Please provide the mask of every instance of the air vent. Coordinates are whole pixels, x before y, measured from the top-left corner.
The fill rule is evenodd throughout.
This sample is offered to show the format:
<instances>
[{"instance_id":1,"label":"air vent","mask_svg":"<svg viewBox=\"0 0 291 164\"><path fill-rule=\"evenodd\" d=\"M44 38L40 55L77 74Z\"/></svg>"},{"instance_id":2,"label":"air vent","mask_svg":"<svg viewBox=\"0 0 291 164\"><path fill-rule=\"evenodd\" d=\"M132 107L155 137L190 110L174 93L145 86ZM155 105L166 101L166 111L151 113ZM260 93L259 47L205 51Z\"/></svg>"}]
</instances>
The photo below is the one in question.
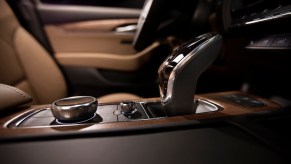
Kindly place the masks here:
<instances>
[{"instance_id":1,"label":"air vent","mask_svg":"<svg viewBox=\"0 0 291 164\"><path fill-rule=\"evenodd\" d=\"M288 18L291 18L291 1L289 0L278 0L280 1L262 0L252 1L250 0L242 0L238 2L236 2L233 6L232 4L231 15L232 19L231 28L234 28L249 25L261 23L266 22Z\"/></svg>"}]
</instances>

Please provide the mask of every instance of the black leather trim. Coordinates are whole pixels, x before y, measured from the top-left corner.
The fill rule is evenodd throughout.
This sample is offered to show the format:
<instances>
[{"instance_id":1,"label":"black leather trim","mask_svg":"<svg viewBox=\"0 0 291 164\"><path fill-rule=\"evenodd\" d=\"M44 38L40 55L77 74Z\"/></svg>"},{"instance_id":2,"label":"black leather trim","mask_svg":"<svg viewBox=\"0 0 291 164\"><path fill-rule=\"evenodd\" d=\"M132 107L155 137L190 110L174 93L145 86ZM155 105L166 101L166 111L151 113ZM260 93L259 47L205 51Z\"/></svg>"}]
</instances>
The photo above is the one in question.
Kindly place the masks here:
<instances>
[{"instance_id":1,"label":"black leather trim","mask_svg":"<svg viewBox=\"0 0 291 164\"><path fill-rule=\"evenodd\" d=\"M44 24L53 24L64 23L81 21L90 20L109 19L138 18L141 10L137 9L124 8L104 7L100 7L78 6L68 5L64 6L60 5L42 4L38 4L37 9L42 20Z\"/></svg>"}]
</instances>

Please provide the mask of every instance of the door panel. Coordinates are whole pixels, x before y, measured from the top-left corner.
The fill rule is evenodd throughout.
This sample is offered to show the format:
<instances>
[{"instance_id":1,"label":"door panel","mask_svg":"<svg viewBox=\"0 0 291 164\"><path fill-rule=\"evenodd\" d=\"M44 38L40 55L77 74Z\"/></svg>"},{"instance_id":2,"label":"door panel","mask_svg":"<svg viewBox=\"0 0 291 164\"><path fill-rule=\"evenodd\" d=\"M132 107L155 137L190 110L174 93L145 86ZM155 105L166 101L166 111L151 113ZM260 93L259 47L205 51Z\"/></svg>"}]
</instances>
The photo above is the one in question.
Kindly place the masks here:
<instances>
[{"instance_id":1,"label":"door panel","mask_svg":"<svg viewBox=\"0 0 291 164\"><path fill-rule=\"evenodd\" d=\"M132 54L136 51L130 46L134 36L134 32L116 32L115 28L131 25L136 25L139 17L140 9L106 7L86 6L66 5L44 4L39 2L36 6L42 21L44 25L44 29L53 48L54 52L59 53L64 52L68 52L72 53L77 52L109 53L116 54Z\"/></svg>"},{"instance_id":2,"label":"door panel","mask_svg":"<svg viewBox=\"0 0 291 164\"><path fill-rule=\"evenodd\" d=\"M153 44L140 52L133 54L118 54L110 53L112 54L104 53L70 53L72 52L66 53L56 53L56 58L59 63L63 65L72 66L89 67L106 69L120 71L135 71L139 69L149 60L151 56L154 52L160 46L160 42L154 42Z\"/></svg>"},{"instance_id":3,"label":"door panel","mask_svg":"<svg viewBox=\"0 0 291 164\"><path fill-rule=\"evenodd\" d=\"M115 31L120 27L133 25L136 25L139 17L140 9L110 7L87 6L75 5L67 5L45 4L38 2L36 6L37 10L44 25L44 29L55 53L61 53L65 52L72 53L80 52L84 53L88 52L93 53L107 53L116 55L121 54L132 54L136 51L133 49L131 44L135 33L133 31L119 32ZM72 2L76 4L76 1Z\"/></svg>"},{"instance_id":4,"label":"door panel","mask_svg":"<svg viewBox=\"0 0 291 164\"><path fill-rule=\"evenodd\" d=\"M157 65L152 53L161 45L157 42L141 52L136 52L133 47L132 43L135 33L135 29L144 0L100 0L90 1L66 0L59 1L51 0L36 1L35 8L43 25L43 29L53 49L55 58L64 69L70 84L72 85L73 91L83 95L90 95L99 96L111 92L132 92L144 96L139 93L149 94L150 90L144 93L144 88L154 88L156 71L148 68L149 65ZM43 1L50 1L50 3L43 3Z\"/></svg>"},{"instance_id":5,"label":"door panel","mask_svg":"<svg viewBox=\"0 0 291 164\"><path fill-rule=\"evenodd\" d=\"M72 23L63 24L55 25L46 25L44 28L50 41L53 48L56 53L62 53L66 52L73 53L80 52L82 53L87 52L96 53L121 54L127 54L127 55L135 53L135 51L132 46L131 43L135 34L131 32L124 33L116 32L115 29L122 26L129 24L135 24L137 20L135 19L115 19L113 20L103 20L87 21Z\"/></svg>"}]
</instances>

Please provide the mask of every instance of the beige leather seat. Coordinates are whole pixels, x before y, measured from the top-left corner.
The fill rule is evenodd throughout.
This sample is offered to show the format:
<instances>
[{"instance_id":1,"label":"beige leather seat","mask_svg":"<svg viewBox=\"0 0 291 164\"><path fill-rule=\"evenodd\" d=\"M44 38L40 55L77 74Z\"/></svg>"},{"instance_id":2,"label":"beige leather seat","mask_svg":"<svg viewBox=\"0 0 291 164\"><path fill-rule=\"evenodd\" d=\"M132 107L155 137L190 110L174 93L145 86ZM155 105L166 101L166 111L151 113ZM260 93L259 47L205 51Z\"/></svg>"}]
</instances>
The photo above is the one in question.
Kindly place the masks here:
<instances>
[{"instance_id":1,"label":"beige leather seat","mask_svg":"<svg viewBox=\"0 0 291 164\"><path fill-rule=\"evenodd\" d=\"M21 27L6 1L0 1L0 77L0 83L2 83L16 87L31 95L34 99L34 104L43 104L50 103L61 98L67 97L67 88L64 77L55 62L48 53L25 29ZM138 99L141 97L127 93L118 93L116 94L107 95L98 99L100 101L120 101L126 99Z\"/></svg>"}]
</instances>

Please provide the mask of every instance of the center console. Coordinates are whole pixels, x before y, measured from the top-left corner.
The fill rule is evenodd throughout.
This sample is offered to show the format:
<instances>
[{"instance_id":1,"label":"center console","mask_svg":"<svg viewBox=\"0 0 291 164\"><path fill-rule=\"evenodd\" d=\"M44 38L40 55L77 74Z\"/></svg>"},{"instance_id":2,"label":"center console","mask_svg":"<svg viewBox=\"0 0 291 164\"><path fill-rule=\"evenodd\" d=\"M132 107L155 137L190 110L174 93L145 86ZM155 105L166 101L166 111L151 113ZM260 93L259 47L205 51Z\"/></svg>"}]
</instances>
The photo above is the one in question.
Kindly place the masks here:
<instances>
[{"instance_id":1,"label":"center console","mask_svg":"<svg viewBox=\"0 0 291 164\"><path fill-rule=\"evenodd\" d=\"M216 33L208 33L194 38L186 43L169 55L165 61L161 65L158 71L159 77L159 84L161 99L160 101L150 101L146 100L142 101L131 101L131 100L105 105L99 105L97 99L89 96L78 96L61 99L52 103L50 108L41 109L29 112L24 114L7 125L7 127L42 127L68 124L93 123L104 123L113 122L132 121L163 118L173 116L180 116L189 114L193 114L218 111L222 108L217 104L209 102L206 100L195 99L193 102L197 81L201 73L205 71L208 66L214 61L217 56L222 43L222 37Z\"/></svg>"},{"instance_id":2,"label":"center console","mask_svg":"<svg viewBox=\"0 0 291 164\"><path fill-rule=\"evenodd\" d=\"M96 112L89 112L82 116L75 111L67 111L63 113L59 113L55 111L55 109L49 107L29 111L22 114L12 120L6 125L8 128L29 127L52 127L68 125L89 124L93 124L114 123L119 122L138 121L145 120L166 118L168 117L161 105L161 101L154 101L147 100L143 101L126 101L119 103L99 104L97 109L96 106L93 107ZM195 100L197 105L195 114L211 112L222 110L222 107L210 102L203 100ZM83 106L83 109L79 109L79 111L85 110Z\"/></svg>"},{"instance_id":3,"label":"center console","mask_svg":"<svg viewBox=\"0 0 291 164\"><path fill-rule=\"evenodd\" d=\"M161 65L158 71L159 79L160 98L156 98L139 100L130 100L119 102L103 103L99 103L96 98L88 96L78 96L70 97L58 100L49 105L42 107L33 108L11 118L4 124L5 128L50 128L84 126L93 126L113 124L121 125L121 123L134 123L151 121L151 122L177 119L177 117L183 118L198 119L200 118L207 119L230 115L245 114L253 112L257 110L264 110L275 109L277 105L268 101L240 92L235 92L215 93L205 96L195 95L196 83L201 73L214 61L217 56L222 43L222 38L219 34L213 33L208 33L192 39L181 46L172 53L166 59ZM249 108L250 111L244 110Z\"/></svg>"},{"instance_id":4,"label":"center console","mask_svg":"<svg viewBox=\"0 0 291 164\"><path fill-rule=\"evenodd\" d=\"M19 111L1 118L0 140L27 139L27 137L33 136L33 138L59 136L66 136L86 134L86 137L92 133L97 133L127 131L137 131L147 129L164 128L168 128L179 125L198 125L216 120L224 120L232 117L239 116L258 115L271 112L282 111L282 106L273 101L257 96L239 91L231 91L227 92L222 92L196 95L192 105L195 107L195 113L186 115L172 116L167 115L159 97L155 98L136 100L122 101L124 102L99 103L91 97L86 96L82 97L77 97L83 100L76 103L76 97L71 102L70 98L65 99L66 103L62 102L56 103L59 105L76 106L74 109L81 107L77 110L86 110L92 107L93 111L87 112L83 115L73 110L68 112L62 107L63 113L56 113L53 105L39 105L18 107ZM89 100L92 98L93 104L84 104L84 99Z\"/></svg>"}]
</instances>

